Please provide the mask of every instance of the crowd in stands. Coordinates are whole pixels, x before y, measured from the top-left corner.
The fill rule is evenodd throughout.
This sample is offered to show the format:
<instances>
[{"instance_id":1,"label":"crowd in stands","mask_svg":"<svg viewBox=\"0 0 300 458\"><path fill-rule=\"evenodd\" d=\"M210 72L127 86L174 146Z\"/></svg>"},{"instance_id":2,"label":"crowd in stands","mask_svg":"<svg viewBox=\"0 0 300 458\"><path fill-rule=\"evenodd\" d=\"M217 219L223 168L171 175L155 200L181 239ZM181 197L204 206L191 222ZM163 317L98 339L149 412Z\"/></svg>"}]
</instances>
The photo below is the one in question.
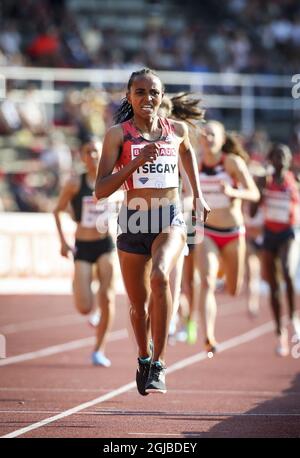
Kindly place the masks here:
<instances>
[{"instance_id":1,"label":"crowd in stands","mask_svg":"<svg viewBox=\"0 0 300 458\"><path fill-rule=\"evenodd\" d=\"M135 51L130 51L124 47L124 37L118 27L100 27L92 14L85 21L68 6L68 1L48 0L41 1L23 0L21 8L19 0L2 0L0 4L0 65L93 68L120 68L130 66L146 66L157 69L193 71L224 72L228 71L248 73L293 74L298 72L298 66L300 43L300 4L298 0L229 0L223 3L218 0L186 1L183 8L181 2L175 0L164 3L178 4L178 13L183 21L183 26L174 30L168 24L168 18L150 14L143 36L143 40L139 39ZM153 1L147 0L150 5L150 13Z\"/></svg>"},{"instance_id":2,"label":"crowd in stands","mask_svg":"<svg viewBox=\"0 0 300 458\"><path fill-rule=\"evenodd\" d=\"M145 65L160 70L171 70L233 72L276 74L288 74L299 73L300 29L300 2L295 0L230 0L223 2L216 0L204 0L200 2L185 1L184 10L181 2L173 0L173 4L181 6L181 14L185 16L185 26L175 33L172 29L165 26L168 19L151 16L137 52L129 52L122 48L122 37L119 30L111 28L100 28L91 16L89 23L85 22L70 9L67 1L57 0L23 0L21 7L18 0L1 0L0 5L0 66L37 66L73 68L138 68ZM46 107L35 98L36 87L31 83L19 83L7 80L6 98L0 102L0 188L2 199L0 210L51 211L51 197L55 198L65 178L71 173L77 158L80 142L91 134L102 138L108 126L112 125L112 116L123 95L117 88L108 92L100 88L73 89L65 91L65 97L54 117L54 124L48 120ZM265 129L260 128L244 141L246 149L253 158L262 161L268 149L270 139ZM300 124L296 120L284 142L289 142L294 156L294 166L300 174ZM23 91L21 103L16 103L13 93L16 88ZM4 149L13 152L10 162L4 158ZM26 167L21 159L26 157Z\"/></svg>"},{"instance_id":3,"label":"crowd in stands","mask_svg":"<svg viewBox=\"0 0 300 458\"><path fill-rule=\"evenodd\" d=\"M73 89L66 91L63 103L59 105L58 111L54 113L54 118L51 122L47 114L46 105L37 98L37 88L31 82L22 88L16 89L20 83L9 81L5 98L0 104L0 210L11 211L52 211L51 202L55 200L61 187L80 164L79 151L81 143L91 136L103 138L105 131L113 122L113 114L122 97L118 91L107 92L97 88ZM22 93L20 101L16 101L15 95L18 91Z\"/></svg>"}]
</instances>

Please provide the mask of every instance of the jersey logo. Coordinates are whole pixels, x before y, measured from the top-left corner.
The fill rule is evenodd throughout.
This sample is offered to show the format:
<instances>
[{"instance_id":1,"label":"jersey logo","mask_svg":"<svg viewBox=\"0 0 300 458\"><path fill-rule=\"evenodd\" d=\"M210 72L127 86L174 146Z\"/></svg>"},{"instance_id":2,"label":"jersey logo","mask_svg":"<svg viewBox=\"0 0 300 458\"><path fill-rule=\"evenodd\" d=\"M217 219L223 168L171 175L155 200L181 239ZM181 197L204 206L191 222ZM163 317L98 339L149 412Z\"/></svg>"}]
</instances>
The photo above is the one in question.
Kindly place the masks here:
<instances>
[{"instance_id":1,"label":"jersey logo","mask_svg":"<svg viewBox=\"0 0 300 458\"><path fill-rule=\"evenodd\" d=\"M144 184L148 181L150 180L146 177L142 177L138 179L140 180L139 181L143 184Z\"/></svg>"}]
</instances>

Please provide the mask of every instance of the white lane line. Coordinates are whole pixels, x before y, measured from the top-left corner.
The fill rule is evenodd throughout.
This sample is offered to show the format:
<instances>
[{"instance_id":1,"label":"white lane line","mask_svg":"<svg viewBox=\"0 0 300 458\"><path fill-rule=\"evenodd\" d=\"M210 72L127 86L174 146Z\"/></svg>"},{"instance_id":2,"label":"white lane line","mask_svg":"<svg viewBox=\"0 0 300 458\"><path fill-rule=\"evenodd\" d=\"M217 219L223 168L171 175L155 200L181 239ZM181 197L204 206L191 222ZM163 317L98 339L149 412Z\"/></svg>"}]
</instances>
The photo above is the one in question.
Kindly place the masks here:
<instances>
[{"instance_id":1,"label":"white lane line","mask_svg":"<svg viewBox=\"0 0 300 458\"><path fill-rule=\"evenodd\" d=\"M168 389L168 393L178 394L193 395L209 395L213 396L220 395L232 395L257 396L261 396L265 397L268 396L272 397L277 396L282 396L282 391L269 391L237 390L200 390L192 389L194 390L182 389ZM45 388L27 387L23 388L17 387L0 387L0 392L28 392L33 393L37 392L56 393L56 392L61 393L65 392L70 393L97 393L102 392L104 393L112 391L109 389L88 389L82 388L82 389L70 387L71 388ZM300 396L300 391L289 391L289 396Z\"/></svg>"},{"instance_id":2,"label":"white lane line","mask_svg":"<svg viewBox=\"0 0 300 458\"><path fill-rule=\"evenodd\" d=\"M276 413L262 412L258 413L238 412L227 412L223 413L209 412L182 412L160 411L158 415L152 411L145 412L135 411L113 411L109 412L105 411L88 411L84 412L78 412L77 415L89 415L104 416L115 415L120 416L135 415L142 416L146 415L152 417L164 416L189 417L232 417L236 416L251 417L300 417L300 413ZM54 414L58 412L58 410L0 410L1 414L46 414Z\"/></svg>"},{"instance_id":3,"label":"white lane line","mask_svg":"<svg viewBox=\"0 0 300 458\"><path fill-rule=\"evenodd\" d=\"M274 323L270 321L271 322L266 323L243 334L227 340L222 343L218 344L218 353L222 352L226 350L250 341L267 333L271 332L274 328ZM203 352L194 355L185 359L174 364L168 368L167 373L169 374L173 372L186 367L197 362L207 359L207 353L203 351Z\"/></svg>"},{"instance_id":4,"label":"white lane line","mask_svg":"<svg viewBox=\"0 0 300 458\"><path fill-rule=\"evenodd\" d=\"M53 327L57 328L57 327L77 325L78 324L84 323L88 324L88 321L86 317L79 316L75 315L67 315L59 317L48 318L20 323L10 324L0 326L0 333L6 336L12 334L29 331L45 329ZM242 311L242 307L238 307L237 304L233 304L227 305L223 307L223 303L218 312L218 316L221 317L237 313Z\"/></svg>"},{"instance_id":5,"label":"white lane line","mask_svg":"<svg viewBox=\"0 0 300 458\"><path fill-rule=\"evenodd\" d=\"M161 416L192 417L224 417L241 416L246 417L250 416L267 417L282 417L293 416L300 417L300 413L261 413L225 412L227 413L192 412L187 413L185 412L170 412L160 411L159 415L152 412L147 413L148 416L157 417ZM128 412L124 411L120 413L118 412L104 412L100 411L98 412L81 412L77 414L80 415L114 415L120 415L118 416L127 415L136 415L141 416L146 414L143 410L142 414L140 411L132 412L133 411Z\"/></svg>"},{"instance_id":6,"label":"white lane line","mask_svg":"<svg viewBox=\"0 0 300 458\"><path fill-rule=\"evenodd\" d=\"M0 326L0 332L5 335L23 331L53 327L69 325L84 322L88 322L87 318L79 315L70 314L56 317L51 317L19 323L14 323Z\"/></svg>"},{"instance_id":7,"label":"white lane line","mask_svg":"<svg viewBox=\"0 0 300 458\"><path fill-rule=\"evenodd\" d=\"M120 387L112 392L89 401L62 412L59 414L16 430L1 437L4 438L12 438L20 436L28 432L39 428L61 419L77 413L85 409L101 403L127 392L135 387L136 385L135 381L134 381ZM274 329L273 321L270 321L245 333L230 339L218 345L219 351L221 352L250 341L270 332ZM170 366L167 372L169 374L190 365L208 358L206 352L202 352L191 357L186 358Z\"/></svg>"},{"instance_id":8,"label":"white lane line","mask_svg":"<svg viewBox=\"0 0 300 458\"><path fill-rule=\"evenodd\" d=\"M4 325L0 325L0 333L6 335L7 335L23 331L27 331L46 328L77 324L85 322L88 323L87 317L82 316L75 314L69 314L56 317L49 317L18 323L13 323ZM219 316L227 315L242 309L245 306L239 306L241 302L231 303L234 301L230 300L222 302L219 307Z\"/></svg>"},{"instance_id":9,"label":"white lane line","mask_svg":"<svg viewBox=\"0 0 300 458\"><path fill-rule=\"evenodd\" d=\"M93 406L99 403L104 402L126 392L135 387L135 382L131 382L103 396L101 396L93 400L86 402L75 407L62 412L59 414L49 418L43 420L28 426L24 428L19 429L1 437L4 438L10 438L17 437L27 432L32 430L37 429L48 424L66 417L79 412L80 411Z\"/></svg>"},{"instance_id":10,"label":"white lane line","mask_svg":"<svg viewBox=\"0 0 300 458\"><path fill-rule=\"evenodd\" d=\"M37 392L50 392L48 393L57 392L69 392L67 393L73 392L77 393L78 392L94 392L98 393L101 392L106 393L112 391L109 389L75 389L71 387L69 388L42 388L28 387L24 388L12 387L0 387L0 391L3 392L28 392L32 393Z\"/></svg>"},{"instance_id":11,"label":"white lane line","mask_svg":"<svg viewBox=\"0 0 300 458\"><path fill-rule=\"evenodd\" d=\"M10 357L0 360L0 366L4 366L43 357L60 353L85 347L93 344L95 339L94 337L90 337L86 338L72 341L62 344L52 346L39 350ZM108 341L113 341L125 338L128 336L126 328L109 333Z\"/></svg>"}]
</instances>

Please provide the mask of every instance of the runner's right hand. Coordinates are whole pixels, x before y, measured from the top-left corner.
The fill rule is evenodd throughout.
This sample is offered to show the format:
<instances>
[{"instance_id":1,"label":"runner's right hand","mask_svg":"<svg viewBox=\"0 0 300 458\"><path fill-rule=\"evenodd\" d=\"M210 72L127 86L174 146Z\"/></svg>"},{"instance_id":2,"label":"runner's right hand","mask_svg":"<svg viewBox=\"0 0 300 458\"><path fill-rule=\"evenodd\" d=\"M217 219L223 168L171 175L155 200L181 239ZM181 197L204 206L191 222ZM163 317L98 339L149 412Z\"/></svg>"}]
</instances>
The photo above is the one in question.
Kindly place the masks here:
<instances>
[{"instance_id":1,"label":"runner's right hand","mask_svg":"<svg viewBox=\"0 0 300 458\"><path fill-rule=\"evenodd\" d=\"M69 253L74 251L73 250L67 243L62 243L61 246L61 248L60 252L63 257L67 257L68 258Z\"/></svg>"},{"instance_id":2,"label":"runner's right hand","mask_svg":"<svg viewBox=\"0 0 300 458\"><path fill-rule=\"evenodd\" d=\"M159 151L159 147L157 143L150 143L145 146L141 149L139 155L135 158L136 162L137 160L138 166L140 166L148 162L153 163L156 159Z\"/></svg>"}]
</instances>

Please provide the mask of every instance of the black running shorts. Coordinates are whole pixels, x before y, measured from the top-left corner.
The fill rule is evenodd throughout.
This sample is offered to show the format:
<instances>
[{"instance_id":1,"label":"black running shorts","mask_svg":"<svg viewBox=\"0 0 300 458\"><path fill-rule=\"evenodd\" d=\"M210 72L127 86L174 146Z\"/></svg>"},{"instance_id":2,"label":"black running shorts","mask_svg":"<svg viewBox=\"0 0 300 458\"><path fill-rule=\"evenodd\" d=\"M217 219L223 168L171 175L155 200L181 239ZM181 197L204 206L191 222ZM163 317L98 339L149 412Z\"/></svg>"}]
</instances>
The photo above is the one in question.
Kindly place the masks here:
<instances>
[{"instance_id":1,"label":"black running shorts","mask_svg":"<svg viewBox=\"0 0 300 458\"><path fill-rule=\"evenodd\" d=\"M75 248L74 261L78 260L85 261L92 264L96 262L100 256L106 253L110 253L115 247L114 243L111 236L107 236L107 237L93 241L87 241L75 240Z\"/></svg>"}]
</instances>

